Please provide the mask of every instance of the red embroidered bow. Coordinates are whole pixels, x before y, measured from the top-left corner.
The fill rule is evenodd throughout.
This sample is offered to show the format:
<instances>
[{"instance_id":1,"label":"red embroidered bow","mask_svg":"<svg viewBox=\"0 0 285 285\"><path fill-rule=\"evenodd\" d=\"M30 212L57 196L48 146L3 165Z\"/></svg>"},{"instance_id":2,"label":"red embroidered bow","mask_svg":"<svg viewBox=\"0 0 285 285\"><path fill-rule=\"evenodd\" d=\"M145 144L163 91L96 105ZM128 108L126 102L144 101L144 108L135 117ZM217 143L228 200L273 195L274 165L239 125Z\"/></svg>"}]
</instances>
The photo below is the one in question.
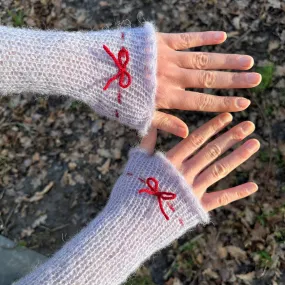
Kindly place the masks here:
<instances>
[{"instance_id":1,"label":"red embroidered bow","mask_svg":"<svg viewBox=\"0 0 285 285\"><path fill-rule=\"evenodd\" d=\"M129 53L127 49L123 47L118 53L118 60L115 56L106 45L103 45L104 50L108 53L113 60L119 69L117 74L110 78L103 89L103 90L107 90L109 86L112 82L118 78L119 78L119 83L120 87L125 88L129 87L131 83L131 75L126 70L127 65L129 62ZM124 57L125 59L124 63L123 61Z\"/></svg>"},{"instance_id":2,"label":"red embroidered bow","mask_svg":"<svg viewBox=\"0 0 285 285\"><path fill-rule=\"evenodd\" d=\"M176 194L171 192L159 192L159 187L158 189L159 184L157 180L155 178L151 177L149 177L146 181L147 184L150 189L141 189L140 188L139 193L146 193L157 197L158 199L160 209L163 215L165 216L166 220L170 220L168 216L163 209L162 200L173 200L176 198ZM154 186L151 184L154 183Z\"/></svg>"}]
</instances>

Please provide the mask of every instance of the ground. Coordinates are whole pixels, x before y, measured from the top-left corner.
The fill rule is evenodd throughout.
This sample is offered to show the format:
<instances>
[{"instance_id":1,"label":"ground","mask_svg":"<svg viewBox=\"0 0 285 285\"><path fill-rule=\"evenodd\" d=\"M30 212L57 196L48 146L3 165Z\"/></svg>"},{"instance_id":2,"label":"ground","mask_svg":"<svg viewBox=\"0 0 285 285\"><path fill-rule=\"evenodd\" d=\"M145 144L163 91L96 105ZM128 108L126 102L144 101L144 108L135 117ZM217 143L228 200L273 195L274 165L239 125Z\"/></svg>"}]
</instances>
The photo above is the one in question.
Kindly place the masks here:
<instances>
[{"instance_id":1,"label":"ground","mask_svg":"<svg viewBox=\"0 0 285 285\"><path fill-rule=\"evenodd\" d=\"M212 189L221 189L251 180L259 184L259 191L251 197L214 211L211 215L213 224L198 228L153 257L141 268L127 284L163 284L167 285L190 284L285 284L285 228L284 224L285 210L285 54L285 5L283 1L273 0L263 1L217 1L171 0L163 1L139 0L101 1L21 0L15 1L0 1L0 20L3 25L36 27L41 29L80 30L98 30L123 24L134 26L146 20L153 20L161 32L221 30L227 31L228 39L223 45L194 50L249 54L255 58L255 70L263 75L263 84L253 90L201 90L207 93L224 95L243 96L251 99L252 103L248 110L234 114L234 123L249 119L256 124L256 133L251 136L261 140L260 152ZM82 103L55 97L45 98L26 95L0 99L0 234L49 257L94 217L104 206L114 183L120 174L127 159L127 152L138 140L134 132L115 123L98 117L92 110ZM187 112L173 112L186 121L192 130L216 114ZM172 135L159 133L158 149L167 150L180 140Z\"/></svg>"}]
</instances>

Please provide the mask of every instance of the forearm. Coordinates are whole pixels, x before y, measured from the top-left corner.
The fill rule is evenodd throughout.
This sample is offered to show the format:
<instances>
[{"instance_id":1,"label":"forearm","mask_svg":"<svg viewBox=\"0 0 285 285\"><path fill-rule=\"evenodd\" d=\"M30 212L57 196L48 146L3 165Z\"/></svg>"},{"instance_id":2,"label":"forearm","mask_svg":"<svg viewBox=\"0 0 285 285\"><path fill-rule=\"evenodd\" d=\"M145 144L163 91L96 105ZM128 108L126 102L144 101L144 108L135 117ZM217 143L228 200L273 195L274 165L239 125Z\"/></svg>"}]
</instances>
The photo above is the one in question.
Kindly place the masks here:
<instances>
[{"instance_id":1,"label":"forearm","mask_svg":"<svg viewBox=\"0 0 285 285\"><path fill-rule=\"evenodd\" d=\"M0 27L0 95L20 94L26 92L47 95L69 96L77 100L83 101L92 107L96 112L109 118L118 120L122 123L138 130L141 134L145 134L150 124L154 110L154 100L156 84L156 41L154 27L148 23L144 27L132 29L123 28L115 30L107 30L96 32L78 32L44 31L29 29L18 29L7 27ZM115 62L105 49L104 45L113 53L119 64ZM126 53L117 54L124 48ZM129 61L125 62L128 54Z\"/></svg>"},{"instance_id":2,"label":"forearm","mask_svg":"<svg viewBox=\"0 0 285 285\"><path fill-rule=\"evenodd\" d=\"M201 223L209 222L209 217L193 194L191 189L179 173L167 160L162 154L156 155L151 157L143 151L135 149L131 154L129 161L122 175L115 185L108 203L104 211L73 239L69 242L45 264L37 269L27 277L19 281L16 285L55 284L63 284L67 285L80 284L110 284L114 285L123 283L130 274L134 272L141 264L154 253L169 244L190 229ZM139 191L149 187L145 182L150 177L154 177L159 184L157 190L169 193L177 197L170 201L162 199L162 208L165 212L165 216L159 206L158 197Z\"/></svg>"}]
</instances>

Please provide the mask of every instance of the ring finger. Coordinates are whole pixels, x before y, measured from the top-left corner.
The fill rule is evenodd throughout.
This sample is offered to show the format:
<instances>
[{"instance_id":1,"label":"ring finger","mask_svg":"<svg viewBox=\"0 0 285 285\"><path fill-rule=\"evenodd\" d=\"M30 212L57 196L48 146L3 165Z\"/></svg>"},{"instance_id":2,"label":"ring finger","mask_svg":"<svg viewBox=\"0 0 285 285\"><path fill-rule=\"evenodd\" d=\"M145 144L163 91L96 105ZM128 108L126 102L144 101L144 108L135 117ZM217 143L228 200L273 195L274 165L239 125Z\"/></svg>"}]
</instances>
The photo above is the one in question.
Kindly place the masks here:
<instances>
[{"instance_id":1,"label":"ring finger","mask_svg":"<svg viewBox=\"0 0 285 285\"><path fill-rule=\"evenodd\" d=\"M243 72L241 73L216 71L204 70L185 69L181 69L175 73L177 78L176 79L177 83L179 84L181 88L219 88L223 89L236 88L251 88L258 85L261 80L261 76L259 73L249 72Z\"/></svg>"},{"instance_id":2,"label":"ring finger","mask_svg":"<svg viewBox=\"0 0 285 285\"><path fill-rule=\"evenodd\" d=\"M200 174L195 180L193 184L193 188L199 193L202 193L210 186L223 178L245 161L256 152L257 152L260 146L259 141L255 139L251 139L235 150L227 156L216 162Z\"/></svg>"}]
</instances>

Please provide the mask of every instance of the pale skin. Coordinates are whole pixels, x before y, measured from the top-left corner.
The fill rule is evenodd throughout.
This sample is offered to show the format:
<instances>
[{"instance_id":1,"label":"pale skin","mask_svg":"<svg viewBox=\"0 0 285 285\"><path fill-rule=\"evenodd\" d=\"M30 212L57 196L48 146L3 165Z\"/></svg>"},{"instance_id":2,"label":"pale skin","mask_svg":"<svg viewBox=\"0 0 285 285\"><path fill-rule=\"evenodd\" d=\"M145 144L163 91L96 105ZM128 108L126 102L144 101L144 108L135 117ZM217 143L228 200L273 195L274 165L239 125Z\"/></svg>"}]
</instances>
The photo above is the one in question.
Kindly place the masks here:
<instances>
[{"instance_id":1,"label":"pale skin","mask_svg":"<svg viewBox=\"0 0 285 285\"><path fill-rule=\"evenodd\" d=\"M222 113L203 125L167 152L166 156L171 163L181 172L189 185L192 185L194 194L200 201L206 211L210 211L219 207L224 206L232 202L246 197L252 194L258 190L258 186L252 182L248 182L235 187L208 193L206 191L209 187L223 178L240 165L249 159L252 155L258 151L260 144L258 140L254 139L250 139L226 156L222 158L219 157L236 144L242 141L254 131L255 127L253 123L249 121L242 122L208 143L208 141L211 137L218 133L231 123L232 119L232 115L228 113ZM141 147L146 150L149 154L153 154L155 148L157 136L157 129L152 128L147 136L141 141Z\"/></svg>"},{"instance_id":2,"label":"pale skin","mask_svg":"<svg viewBox=\"0 0 285 285\"><path fill-rule=\"evenodd\" d=\"M158 53L156 107L158 109L174 109L194 111L221 112L235 112L245 110L250 104L250 100L240 97L230 97L216 96L197 92L185 91L186 88L204 88L219 89L242 88L251 88L257 86L261 81L261 75L253 72L240 72L240 71L250 69L254 63L253 57L247 55L231 54L224 54L186 51L182 51L190 48L208 45L215 45L223 43L227 37L226 33L221 31L210 31L208 32L198 32L175 34L157 33L157 41ZM182 120L176 117L156 110L153 121L153 127L157 128L184 138L188 136L188 127ZM224 70L237 70L238 72L229 72Z\"/></svg>"}]
</instances>

